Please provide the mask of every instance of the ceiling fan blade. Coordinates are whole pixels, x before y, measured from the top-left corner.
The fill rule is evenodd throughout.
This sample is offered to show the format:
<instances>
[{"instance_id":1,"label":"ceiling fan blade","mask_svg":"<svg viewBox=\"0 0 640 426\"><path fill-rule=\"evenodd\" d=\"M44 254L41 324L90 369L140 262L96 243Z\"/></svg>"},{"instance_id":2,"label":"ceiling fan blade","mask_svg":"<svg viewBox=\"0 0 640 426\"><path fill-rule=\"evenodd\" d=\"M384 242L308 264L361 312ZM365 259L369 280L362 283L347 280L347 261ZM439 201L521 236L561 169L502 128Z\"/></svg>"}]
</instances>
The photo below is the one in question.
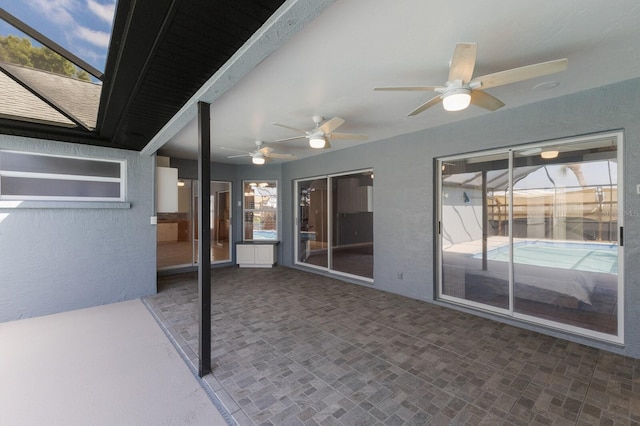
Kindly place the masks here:
<instances>
[{"instance_id":1,"label":"ceiling fan blade","mask_svg":"<svg viewBox=\"0 0 640 426\"><path fill-rule=\"evenodd\" d=\"M435 97L434 97L417 108L408 114L408 116L414 116L439 103L442 101L442 97L439 95Z\"/></svg>"},{"instance_id":2,"label":"ceiling fan blade","mask_svg":"<svg viewBox=\"0 0 640 426\"><path fill-rule=\"evenodd\" d=\"M475 65L477 53L477 43L457 43L451 62L448 80L449 82L453 82L456 80L462 80L463 84L468 83L471 79Z\"/></svg>"},{"instance_id":3,"label":"ceiling fan blade","mask_svg":"<svg viewBox=\"0 0 640 426\"><path fill-rule=\"evenodd\" d=\"M256 152L259 152L263 154L265 156L269 155L273 150L273 148L269 147L264 147L260 149Z\"/></svg>"},{"instance_id":4,"label":"ceiling fan blade","mask_svg":"<svg viewBox=\"0 0 640 426\"><path fill-rule=\"evenodd\" d=\"M334 139L342 139L361 140L367 140L369 136L360 134L340 133L332 133L325 135L329 138Z\"/></svg>"},{"instance_id":5,"label":"ceiling fan blade","mask_svg":"<svg viewBox=\"0 0 640 426\"><path fill-rule=\"evenodd\" d=\"M337 128L342 125L345 121L344 119L337 117L333 117L333 118L329 120L323 124L318 128L318 130L326 134L330 133Z\"/></svg>"},{"instance_id":6,"label":"ceiling fan blade","mask_svg":"<svg viewBox=\"0 0 640 426\"><path fill-rule=\"evenodd\" d=\"M290 154L283 154L271 153L268 155L270 158L283 159L293 159L298 158L294 155Z\"/></svg>"},{"instance_id":7,"label":"ceiling fan blade","mask_svg":"<svg viewBox=\"0 0 640 426\"><path fill-rule=\"evenodd\" d=\"M250 152L233 148L221 146L220 149L226 150L230 150L238 152L241 152L247 154L251 154Z\"/></svg>"},{"instance_id":8,"label":"ceiling fan blade","mask_svg":"<svg viewBox=\"0 0 640 426\"><path fill-rule=\"evenodd\" d=\"M297 128L282 124L274 122L272 122L272 126L273 125L285 128L299 132L304 134L305 132L306 134L306 130Z\"/></svg>"},{"instance_id":9,"label":"ceiling fan blade","mask_svg":"<svg viewBox=\"0 0 640 426\"><path fill-rule=\"evenodd\" d=\"M438 89L445 89L441 86L390 86L388 87L375 87L373 91L435 91Z\"/></svg>"},{"instance_id":10,"label":"ceiling fan blade","mask_svg":"<svg viewBox=\"0 0 640 426\"><path fill-rule=\"evenodd\" d=\"M229 156L226 158L233 158L246 157L250 157L253 155L249 153L245 154L242 154Z\"/></svg>"},{"instance_id":11,"label":"ceiling fan blade","mask_svg":"<svg viewBox=\"0 0 640 426\"><path fill-rule=\"evenodd\" d=\"M568 60L565 58L521 67L503 71L475 78L470 83L479 82L482 89L504 85L555 73L566 70L568 66Z\"/></svg>"},{"instance_id":12,"label":"ceiling fan blade","mask_svg":"<svg viewBox=\"0 0 640 426\"><path fill-rule=\"evenodd\" d=\"M470 102L475 105L488 110L494 111L504 106L503 102L491 95L481 90L473 90L471 93L471 98Z\"/></svg>"},{"instance_id":13,"label":"ceiling fan blade","mask_svg":"<svg viewBox=\"0 0 640 426\"><path fill-rule=\"evenodd\" d=\"M297 136L287 138L279 139L278 139L272 142L277 142L275 143L282 142L290 141L294 140L307 138L307 136L305 135L301 135Z\"/></svg>"}]
</instances>

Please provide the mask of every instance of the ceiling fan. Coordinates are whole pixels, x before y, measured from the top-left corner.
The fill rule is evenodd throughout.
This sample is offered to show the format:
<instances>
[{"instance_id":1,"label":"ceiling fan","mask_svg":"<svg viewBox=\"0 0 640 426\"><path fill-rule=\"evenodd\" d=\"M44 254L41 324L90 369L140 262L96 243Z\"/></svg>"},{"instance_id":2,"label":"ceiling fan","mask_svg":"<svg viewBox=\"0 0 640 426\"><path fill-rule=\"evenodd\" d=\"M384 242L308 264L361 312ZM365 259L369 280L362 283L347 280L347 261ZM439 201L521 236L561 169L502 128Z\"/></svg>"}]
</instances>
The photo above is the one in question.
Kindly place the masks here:
<instances>
[{"instance_id":1,"label":"ceiling fan","mask_svg":"<svg viewBox=\"0 0 640 426\"><path fill-rule=\"evenodd\" d=\"M441 102L446 111L458 111L467 108L470 103L494 112L505 104L481 89L485 89L522 81L566 70L569 62L566 58L521 67L473 78L472 77L477 55L477 43L457 43L450 65L448 80L444 86L375 87L375 91L432 91L439 94L410 112L408 116L414 116Z\"/></svg>"},{"instance_id":2,"label":"ceiling fan","mask_svg":"<svg viewBox=\"0 0 640 426\"><path fill-rule=\"evenodd\" d=\"M273 153L273 148L265 146L263 146L264 142L259 140L255 142L257 149L251 152L239 150L232 148L225 147L221 147L221 149L231 150L235 151L242 152L242 154L232 155L226 158L251 157L253 164L260 165L264 164L267 160L271 158L286 159L294 159L298 157L290 154L281 154Z\"/></svg>"},{"instance_id":3,"label":"ceiling fan","mask_svg":"<svg viewBox=\"0 0 640 426\"><path fill-rule=\"evenodd\" d=\"M336 117L333 118L320 125L324 119L322 116L313 116L312 119L316 125L314 129L308 131L275 122L271 124L299 132L304 134L298 136L276 140L276 142L281 142L304 138L309 139L310 148L322 149L323 148L330 148L329 139L348 139L367 140L367 135L344 133L334 133L333 131L345 122L342 118Z\"/></svg>"}]
</instances>

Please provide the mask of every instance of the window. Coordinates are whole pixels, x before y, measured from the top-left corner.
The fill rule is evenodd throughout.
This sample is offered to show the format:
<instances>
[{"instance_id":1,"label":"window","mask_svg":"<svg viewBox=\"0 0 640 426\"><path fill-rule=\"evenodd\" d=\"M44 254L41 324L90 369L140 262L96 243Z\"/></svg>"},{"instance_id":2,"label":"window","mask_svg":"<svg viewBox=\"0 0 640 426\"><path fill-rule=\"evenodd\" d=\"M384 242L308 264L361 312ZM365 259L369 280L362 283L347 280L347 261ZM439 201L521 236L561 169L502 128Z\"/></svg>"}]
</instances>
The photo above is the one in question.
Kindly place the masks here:
<instances>
[{"instance_id":1,"label":"window","mask_svg":"<svg viewBox=\"0 0 640 426\"><path fill-rule=\"evenodd\" d=\"M373 171L365 170L346 174L319 177L297 181L296 244L296 263L301 265L373 281Z\"/></svg>"},{"instance_id":2,"label":"window","mask_svg":"<svg viewBox=\"0 0 640 426\"><path fill-rule=\"evenodd\" d=\"M79 201L125 201L125 169L126 165L125 161L91 159L6 151L0 151L0 199L7 200L56 200Z\"/></svg>"},{"instance_id":3,"label":"window","mask_svg":"<svg viewBox=\"0 0 640 426\"><path fill-rule=\"evenodd\" d=\"M276 241L278 237L277 218L278 202L277 181L245 181L243 184L244 192L243 197L244 201L243 206L243 239L247 241L258 240L267 240Z\"/></svg>"},{"instance_id":4,"label":"window","mask_svg":"<svg viewBox=\"0 0 640 426\"><path fill-rule=\"evenodd\" d=\"M445 300L603 340L621 343L623 334L622 284L622 247L618 242L618 229L622 225L620 148L622 133L613 133L440 159L437 166L440 174L438 215L439 233L439 299Z\"/></svg>"}]
</instances>

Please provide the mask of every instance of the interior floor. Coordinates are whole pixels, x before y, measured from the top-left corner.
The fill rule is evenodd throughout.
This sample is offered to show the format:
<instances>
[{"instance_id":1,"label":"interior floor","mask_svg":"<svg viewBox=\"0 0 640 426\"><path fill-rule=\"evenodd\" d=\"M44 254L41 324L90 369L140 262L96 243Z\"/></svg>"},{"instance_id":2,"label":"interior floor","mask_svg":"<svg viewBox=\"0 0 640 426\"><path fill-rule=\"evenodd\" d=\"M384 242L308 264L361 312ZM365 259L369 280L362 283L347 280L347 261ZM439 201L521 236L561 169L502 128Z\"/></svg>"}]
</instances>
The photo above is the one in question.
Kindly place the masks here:
<instances>
[{"instance_id":1,"label":"interior floor","mask_svg":"<svg viewBox=\"0 0 640 426\"><path fill-rule=\"evenodd\" d=\"M373 244L335 249L332 252L332 269L338 271L366 278L373 278L374 267ZM301 260L301 262L326 268L328 263L328 256L326 248L325 250L315 250Z\"/></svg>"},{"instance_id":2,"label":"interior floor","mask_svg":"<svg viewBox=\"0 0 640 426\"><path fill-rule=\"evenodd\" d=\"M175 242L162 242L157 245L157 268L166 268L176 266L192 265L194 249L197 252L197 241L193 244L189 241L179 241ZM229 242L218 243L212 243L212 261L221 261L230 260Z\"/></svg>"},{"instance_id":3,"label":"interior floor","mask_svg":"<svg viewBox=\"0 0 640 426\"><path fill-rule=\"evenodd\" d=\"M221 268L212 270L212 355L213 373L204 377L240 425L269 424L333 425L472 424L529 425L592 424L637 424L640 420L640 361L424 302L294 269L280 266L270 269ZM197 273L159 277L159 293L145 299L193 365L198 365L198 308Z\"/></svg>"},{"instance_id":4,"label":"interior floor","mask_svg":"<svg viewBox=\"0 0 640 426\"><path fill-rule=\"evenodd\" d=\"M574 306L565 306L560 304L546 303L519 297L514 297L514 308L515 312L535 317L612 335L617 334L617 304L616 289L606 285L597 285L592 293L590 305L576 302ZM480 277L469 274L466 280L466 299L478 303L504 308L509 306L509 298L504 291L495 291L495 283L487 284ZM506 288L509 284L505 282L502 286Z\"/></svg>"}]
</instances>

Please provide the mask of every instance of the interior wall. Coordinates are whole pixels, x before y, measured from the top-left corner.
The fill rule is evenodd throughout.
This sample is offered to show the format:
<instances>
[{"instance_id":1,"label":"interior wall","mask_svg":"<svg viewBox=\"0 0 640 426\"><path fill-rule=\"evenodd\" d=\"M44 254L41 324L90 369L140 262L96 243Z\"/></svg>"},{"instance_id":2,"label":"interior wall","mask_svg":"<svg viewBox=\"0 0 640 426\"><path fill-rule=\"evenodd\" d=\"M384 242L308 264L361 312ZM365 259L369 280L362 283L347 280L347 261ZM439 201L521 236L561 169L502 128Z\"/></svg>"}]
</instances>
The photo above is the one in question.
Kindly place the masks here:
<instances>
[{"instance_id":1,"label":"interior wall","mask_svg":"<svg viewBox=\"0 0 640 426\"><path fill-rule=\"evenodd\" d=\"M624 129L624 202L625 220L624 275L625 279L624 310L626 329L624 347L612 345L566 334L562 332L519 323L500 317L495 319L598 347L640 358L640 330L632 325L640 322L640 286L636 277L640 277L640 247L634 243L640 236L640 195L636 194L636 185L640 183L640 168L636 167L640 154L640 78L615 84L514 109L488 113L476 118L427 130L283 164L282 168L283 224L293 224L293 218L291 182L296 179L369 168L374 170L374 287L418 299L434 301L435 288L434 279L434 179L433 160L437 157L613 130ZM279 263L294 267L294 243L293 226L287 225L281 228L283 252ZM428 120L428 111L412 120ZM489 313L475 313L483 316L492 317ZM397 278L400 271L403 278Z\"/></svg>"},{"instance_id":2,"label":"interior wall","mask_svg":"<svg viewBox=\"0 0 640 426\"><path fill-rule=\"evenodd\" d=\"M39 202L38 206L9 208L0 201L0 322L25 318L132 299L156 293L156 227L150 224L150 218L153 214L153 187L154 165L153 158L135 152L4 135L0 135L0 149L108 159L124 159L127 163L127 203L119 203L117 208L96 208L97 203L75 202Z\"/></svg>"}]
</instances>

